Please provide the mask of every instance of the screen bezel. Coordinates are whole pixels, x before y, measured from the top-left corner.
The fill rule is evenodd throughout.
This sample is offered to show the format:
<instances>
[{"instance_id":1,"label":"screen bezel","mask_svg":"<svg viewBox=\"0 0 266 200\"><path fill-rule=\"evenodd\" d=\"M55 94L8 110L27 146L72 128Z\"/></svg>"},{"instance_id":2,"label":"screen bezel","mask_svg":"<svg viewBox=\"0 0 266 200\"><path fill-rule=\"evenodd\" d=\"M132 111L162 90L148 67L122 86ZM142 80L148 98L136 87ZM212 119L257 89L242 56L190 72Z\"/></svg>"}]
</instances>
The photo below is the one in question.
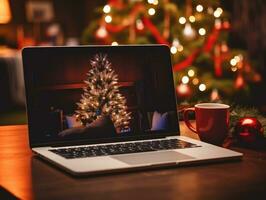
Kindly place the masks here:
<instances>
[{"instance_id":1,"label":"screen bezel","mask_svg":"<svg viewBox=\"0 0 266 200\"><path fill-rule=\"evenodd\" d=\"M172 65L169 47L165 45L121 45L117 46L95 45L83 45L85 46L80 46L66 47L62 46L52 47L27 47L22 50L23 66L24 76L26 95L26 106L28 123L29 139L30 147L55 146L79 145L88 144L108 143L113 142L117 142L137 140L153 139L157 138L161 138L169 136L176 136L180 135L179 121L177 112L177 108L176 111L177 124L175 132L169 132L146 134L140 134L132 136L120 136L113 138L89 139L74 140L54 141L40 141L36 142L31 139L31 135L34 134L32 128L33 127L32 122L32 109L31 105L33 105L33 93L31 92L34 88L34 83L32 78L34 71L33 73L34 68L26 64L28 59L31 59L32 51L37 52L41 49L46 48L51 48L55 51L60 51L66 48L77 48L75 49L84 48L124 48L124 51L130 51L131 48L138 48L139 51L150 51L154 50L161 51L161 56L166 56L168 61L167 67L168 69L168 76L171 76L172 81L170 90L175 93L172 95L176 97L172 68ZM177 102L175 98L175 103Z\"/></svg>"}]
</instances>

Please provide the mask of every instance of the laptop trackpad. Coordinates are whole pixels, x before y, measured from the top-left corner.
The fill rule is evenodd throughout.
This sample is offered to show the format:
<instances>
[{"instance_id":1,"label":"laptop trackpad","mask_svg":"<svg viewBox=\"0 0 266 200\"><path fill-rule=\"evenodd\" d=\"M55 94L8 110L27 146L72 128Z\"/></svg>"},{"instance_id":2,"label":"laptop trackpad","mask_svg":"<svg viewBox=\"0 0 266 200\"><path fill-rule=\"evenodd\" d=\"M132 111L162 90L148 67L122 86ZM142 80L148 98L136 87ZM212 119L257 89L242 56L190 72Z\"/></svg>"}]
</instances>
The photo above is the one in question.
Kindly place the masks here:
<instances>
[{"instance_id":1,"label":"laptop trackpad","mask_svg":"<svg viewBox=\"0 0 266 200\"><path fill-rule=\"evenodd\" d=\"M153 163L151 164L159 163L176 162L182 160L194 159L195 158L178 152L172 151L166 151L164 152L153 152L139 153L123 155L119 155L111 156L113 158L123 162L130 165L140 165L144 164Z\"/></svg>"}]
</instances>

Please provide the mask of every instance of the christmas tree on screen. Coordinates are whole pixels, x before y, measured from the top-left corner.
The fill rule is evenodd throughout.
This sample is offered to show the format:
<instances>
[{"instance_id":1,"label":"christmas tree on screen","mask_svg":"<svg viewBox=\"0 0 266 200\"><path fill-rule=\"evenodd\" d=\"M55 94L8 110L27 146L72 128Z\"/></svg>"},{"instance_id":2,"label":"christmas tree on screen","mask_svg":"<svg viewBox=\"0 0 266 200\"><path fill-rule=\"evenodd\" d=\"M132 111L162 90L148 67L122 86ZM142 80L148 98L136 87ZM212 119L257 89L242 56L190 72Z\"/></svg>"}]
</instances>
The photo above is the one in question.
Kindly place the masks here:
<instances>
[{"instance_id":1,"label":"christmas tree on screen","mask_svg":"<svg viewBox=\"0 0 266 200\"><path fill-rule=\"evenodd\" d=\"M219 1L211 0L114 0L109 0L105 6L96 9L96 19L89 24L88 28L84 31L83 38L83 44L107 44L111 45L128 44L148 44L155 43L168 45L172 54L173 68L177 95L183 100L194 101L200 99L205 100L234 99L240 96L248 97L250 82L258 82L262 79L250 63L245 51L231 48L227 45L228 35L231 27L229 14L222 8Z\"/></svg>"},{"instance_id":2,"label":"christmas tree on screen","mask_svg":"<svg viewBox=\"0 0 266 200\"><path fill-rule=\"evenodd\" d=\"M110 117L118 133L119 132L129 131L130 114L127 110L126 101L125 97L119 92L118 79L117 75L112 68L112 66L108 59L106 54L96 54L90 62L91 69L87 72L87 79L83 82L87 85L83 88L84 92L81 96L80 102L78 104L77 102L78 108L76 111L76 116L77 120L81 122L85 126L89 126L93 122L105 116Z\"/></svg>"}]
</instances>

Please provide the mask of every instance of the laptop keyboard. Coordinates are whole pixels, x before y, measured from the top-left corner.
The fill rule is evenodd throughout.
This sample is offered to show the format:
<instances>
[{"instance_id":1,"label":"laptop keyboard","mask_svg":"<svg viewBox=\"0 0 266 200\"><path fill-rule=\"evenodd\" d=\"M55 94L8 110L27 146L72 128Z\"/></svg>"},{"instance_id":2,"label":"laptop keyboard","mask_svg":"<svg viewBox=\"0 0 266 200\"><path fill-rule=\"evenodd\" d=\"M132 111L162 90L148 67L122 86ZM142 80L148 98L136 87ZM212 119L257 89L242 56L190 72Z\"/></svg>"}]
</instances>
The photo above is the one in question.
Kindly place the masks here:
<instances>
[{"instance_id":1,"label":"laptop keyboard","mask_svg":"<svg viewBox=\"0 0 266 200\"><path fill-rule=\"evenodd\" d=\"M176 139L164 139L160 140L155 140L139 142L134 142L114 144L98 145L92 146L88 146L65 148L61 148L49 150L50 151L59 155L62 156L67 159L82 158L89 157L104 156L121 154L138 153L143 152L147 152L163 150L178 149L191 148L200 147L199 145L193 144L182 140Z\"/></svg>"}]
</instances>

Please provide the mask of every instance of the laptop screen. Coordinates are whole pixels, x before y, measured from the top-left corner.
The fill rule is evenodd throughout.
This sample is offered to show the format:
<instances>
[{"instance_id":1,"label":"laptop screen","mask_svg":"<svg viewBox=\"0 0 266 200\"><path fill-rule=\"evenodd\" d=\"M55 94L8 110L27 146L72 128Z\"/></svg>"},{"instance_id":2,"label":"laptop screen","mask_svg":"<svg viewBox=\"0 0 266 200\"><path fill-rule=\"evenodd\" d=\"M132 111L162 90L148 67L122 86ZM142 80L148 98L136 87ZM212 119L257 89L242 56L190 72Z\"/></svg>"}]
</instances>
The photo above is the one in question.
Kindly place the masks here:
<instances>
[{"instance_id":1,"label":"laptop screen","mask_svg":"<svg viewBox=\"0 0 266 200\"><path fill-rule=\"evenodd\" d=\"M179 134L179 130L174 89L170 55L168 47L159 45L149 46L92 46L70 47L40 47L24 48L23 53L23 60L27 102L27 109L30 139L31 146L46 144L59 144L69 142L98 142L145 138L151 138L160 136L175 135Z\"/></svg>"}]
</instances>

